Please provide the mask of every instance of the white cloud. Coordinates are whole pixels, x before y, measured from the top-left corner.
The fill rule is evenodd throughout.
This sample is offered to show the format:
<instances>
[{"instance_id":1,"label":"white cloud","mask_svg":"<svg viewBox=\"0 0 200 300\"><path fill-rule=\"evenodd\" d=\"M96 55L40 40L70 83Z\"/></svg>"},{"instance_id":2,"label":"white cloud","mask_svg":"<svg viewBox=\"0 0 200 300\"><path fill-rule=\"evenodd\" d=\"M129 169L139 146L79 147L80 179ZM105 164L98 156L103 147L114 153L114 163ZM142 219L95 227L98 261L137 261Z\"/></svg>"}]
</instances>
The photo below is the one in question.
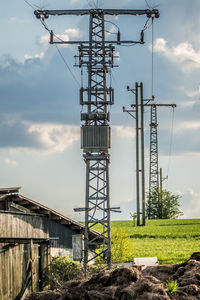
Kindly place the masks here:
<instances>
[{"instance_id":1,"label":"white cloud","mask_svg":"<svg viewBox=\"0 0 200 300\"><path fill-rule=\"evenodd\" d=\"M36 58L42 59L45 55L45 51L41 51L40 53L33 56L31 56L27 54L24 55L25 60Z\"/></svg>"},{"instance_id":2,"label":"white cloud","mask_svg":"<svg viewBox=\"0 0 200 300\"><path fill-rule=\"evenodd\" d=\"M80 140L80 130L79 126L64 125L52 124L31 124L28 129L28 133L37 135L38 139L43 147L42 148L42 152L48 153L50 154L56 152L62 152L64 151L68 148L75 142L79 140ZM41 152L41 149L38 149L39 152Z\"/></svg>"},{"instance_id":3,"label":"white cloud","mask_svg":"<svg viewBox=\"0 0 200 300\"><path fill-rule=\"evenodd\" d=\"M184 102L183 102L177 105L180 107L185 108L190 108L197 102L195 101L186 101Z\"/></svg>"},{"instance_id":4,"label":"white cloud","mask_svg":"<svg viewBox=\"0 0 200 300\"><path fill-rule=\"evenodd\" d=\"M129 138L133 139L135 136L135 131L133 127L123 126L114 126L112 127L114 131L115 131L118 136L125 138Z\"/></svg>"},{"instance_id":5,"label":"white cloud","mask_svg":"<svg viewBox=\"0 0 200 300\"><path fill-rule=\"evenodd\" d=\"M183 204L181 208L181 209L184 213L184 218L199 218L200 212L200 192L197 192L191 189L189 189L183 194L182 199L182 201L181 201Z\"/></svg>"},{"instance_id":6,"label":"white cloud","mask_svg":"<svg viewBox=\"0 0 200 300\"><path fill-rule=\"evenodd\" d=\"M200 96L200 86L198 86L194 89L191 90L190 88L190 90L185 88L185 86L183 85L181 85L177 87L177 89L184 93L187 97L194 98L198 99ZM193 103L191 100L190 103ZM178 104L181 105L182 105L182 103Z\"/></svg>"},{"instance_id":7,"label":"white cloud","mask_svg":"<svg viewBox=\"0 0 200 300\"><path fill-rule=\"evenodd\" d=\"M27 59L38 58L43 59L45 56L47 49L48 51L50 38L49 32L40 38L40 43L41 49L40 53L38 53L32 56L25 54L24 58ZM64 33L60 34L56 34L56 38L54 35L54 40L57 41L60 39L64 41L68 41L73 38L79 38L81 37L81 33L79 29L73 28L69 28L65 30ZM69 47L69 45L61 44L60 47Z\"/></svg>"},{"instance_id":8,"label":"white cloud","mask_svg":"<svg viewBox=\"0 0 200 300\"><path fill-rule=\"evenodd\" d=\"M191 70L200 68L200 49L199 51L195 51L192 44L187 42L185 42L181 43L176 46L170 48L167 44L166 40L162 38L157 38L154 45L154 50L163 54L170 60L180 65L181 69L184 71L191 71Z\"/></svg>"},{"instance_id":9,"label":"white cloud","mask_svg":"<svg viewBox=\"0 0 200 300\"><path fill-rule=\"evenodd\" d=\"M191 121L189 122L183 122L183 127L187 129L196 129L200 128L200 121Z\"/></svg>"},{"instance_id":10,"label":"white cloud","mask_svg":"<svg viewBox=\"0 0 200 300\"><path fill-rule=\"evenodd\" d=\"M17 18L15 17L10 17L9 20L11 22L16 22L17 20Z\"/></svg>"},{"instance_id":11,"label":"white cloud","mask_svg":"<svg viewBox=\"0 0 200 300\"><path fill-rule=\"evenodd\" d=\"M175 129L175 131L180 131L181 129L181 132L184 128L184 130L187 129L199 129L200 127L200 121L194 121L190 120L190 121L183 122L179 122L178 126Z\"/></svg>"},{"instance_id":12,"label":"white cloud","mask_svg":"<svg viewBox=\"0 0 200 300\"><path fill-rule=\"evenodd\" d=\"M81 36L81 33L79 29L71 28L69 28L65 30L64 33L60 34L56 34L56 36L54 36L54 39L55 41L60 39L64 41L68 41L72 38L77 38ZM49 38L50 40L49 34L47 34L43 36L40 39L40 43L41 45L46 46L49 44ZM68 45L61 45L66 47Z\"/></svg>"},{"instance_id":13,"label":"white cloud","mask_svg":"<svg viewBox=\"0 0 200 300\"><path fill-rule=\"evenodd\" d=\"M16 166L17 164L17 162L13 160L12 160L9 158L5 158L4 161L7 165Z\"/></svg>"}]
</instances>

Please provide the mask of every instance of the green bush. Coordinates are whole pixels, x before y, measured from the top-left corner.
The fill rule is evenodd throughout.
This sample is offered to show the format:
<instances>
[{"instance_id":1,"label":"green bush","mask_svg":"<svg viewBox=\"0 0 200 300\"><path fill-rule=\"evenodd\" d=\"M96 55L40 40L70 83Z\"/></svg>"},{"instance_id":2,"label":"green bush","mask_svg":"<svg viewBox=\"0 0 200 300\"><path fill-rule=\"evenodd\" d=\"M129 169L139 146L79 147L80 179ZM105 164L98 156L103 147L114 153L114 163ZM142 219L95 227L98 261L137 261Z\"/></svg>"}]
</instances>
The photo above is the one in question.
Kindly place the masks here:
<instances>
[{"instance_id":1,"label":"green bush","mask_svg":"<svg viewBox=\"0 0 200 300\"><path fill-rule=\"evenodd\" d=\"M111 234L111 244L112 262L115 263L121 263L126 262L133 261L133 247L131 242L130 237L126 232L121 229L112 229ZM106 264L105 258L103 255L103 246L100 246L97 250L96 248L96 253L102 253L102 255L97 257L94 263L98 266L99 265Z\"/></svg>"},{"instance_id":2,"label":"green bush","mask_svg":"<svg viewBox=\"0 0 200 300\"><path fill-rule=\"evenodd\" d=\"M168 281L166 285L166 287L168 291L168 292L172 294L172 293L176 292L176 291L178 287L178 282L175 280L171 280L173 281Z\"/></svg>"},{"instance_id":3,"label":"green bush","mask_svg":"<svg viewBox=\"0 0 200 300\"><path fill-rule=\"evenodd\" d=\"M81 264L77 262L71 261L69 257L65 256L66 257L60 257L56 256L51 258L51 261L48 270L45 275L46 275L45 281L49 284L52 289L56 288L62 285L66 281L79 279L83 277L83 272L81 266Z\"/></svg>"},{"instance_id":4,"label":"green bush","mask_svg":"<svg viewBox=\"0 0 200 300\"><path fill-rule=\"evenodd\" d=\"M112 248L111 246L112 254L112 261L116 263L120 263L133 260L133 247L131 243L130 238L127 234L126 232L121 229L115 230L113 229L111 234Z\"/></svg>"}]
</instances>

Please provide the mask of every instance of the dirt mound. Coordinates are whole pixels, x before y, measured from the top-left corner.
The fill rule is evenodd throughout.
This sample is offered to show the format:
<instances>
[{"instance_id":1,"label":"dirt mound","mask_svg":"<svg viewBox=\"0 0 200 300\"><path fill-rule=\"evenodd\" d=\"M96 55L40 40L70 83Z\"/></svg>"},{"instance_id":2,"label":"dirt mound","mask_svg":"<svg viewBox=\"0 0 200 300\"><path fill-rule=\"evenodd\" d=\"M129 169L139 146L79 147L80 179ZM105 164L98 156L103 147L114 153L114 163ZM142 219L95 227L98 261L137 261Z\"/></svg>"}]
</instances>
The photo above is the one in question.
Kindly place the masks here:
<instances>
[{"instance_id":1,"label":"dirt mound","mask_svg":"<svg viewBox=\"0 0 200 300\"><path fill-rule=\"evenodd\" d=\"M188 261L182 264L170 265L163 265L155 267L149 267L143 271L139 271L136 267L124 267L109 271L105 271L92 276L89 280L67 282L62 289L54 291L47 291L39 293L34 293L26 300L80 300L109 300L113 299L120 300L167 300L171 299L190 300L200 299L200 253L194 253ZM166 282L176 280L178 283L178 287L176 291L170 294L166 287Z\"/></svg>"}]
</instances>

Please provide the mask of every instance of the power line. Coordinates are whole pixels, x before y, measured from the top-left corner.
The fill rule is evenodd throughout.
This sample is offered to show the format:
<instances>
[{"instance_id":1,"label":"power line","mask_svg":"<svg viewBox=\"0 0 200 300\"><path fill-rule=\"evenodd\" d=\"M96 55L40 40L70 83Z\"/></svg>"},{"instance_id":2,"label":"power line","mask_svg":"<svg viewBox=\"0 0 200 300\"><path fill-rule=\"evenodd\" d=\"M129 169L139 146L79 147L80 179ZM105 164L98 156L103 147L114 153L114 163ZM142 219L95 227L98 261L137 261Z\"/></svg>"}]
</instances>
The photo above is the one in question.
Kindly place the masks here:
<instances>
[{"instance_id":1,"label":"power line","mask_svg":"<svg viewBox=\"0 0 200 300\"><path fill-rule=\"evenodd\" d=\"M78 80L68 64L66 60L62 54L59 48L56 44L54 44L56 48L64 63L70 73L75 81L78 85L79 87L81 86ZM44 20L45 19L40 19L41 22L45 29L50 33L51 33L51 31L48 27ZM62 39L57 36L53 33L54 36L61 41L63 41Z\"/></svg>"},{"instance_id":2,"label":"power line","mask_svg":"<svg viewBox=\"0 0 200 300\"><path fill-rule=\"evenodd\" d=\"M64 63L68 70L71 74L73 78L80 88L80 86L81 86L78 80L75 75L72 71L70 67L62 54L58 46L55 44L55 46Z\"/></svg>"},{"instance_id":3,"label":"power line","mask_svg":"<svg viewBox=\"0 0 200 300\"><path fill-rule=\"evenodd\" d=\"M167 172L167 178L169 174L169 170L171 161L172 147L173 141L173 137L174 121L174 109L173 107L172 120L171 129L170 140L169 155L168 163Z\"/></svg>"},{"instance_id":4,"label":"power line","mask_svg":"<svg viewBox=\"0 0 200 300\"><path fill-rule=\"evenodd\" d=\"M95 2L93 1L91 5L91 2L88 0L86 0L88 4L91 8L95 8Z\"/></svg>"},{"instance_id":5,"label":"power line","mask_svg":"<svg viewBox=\"0 0 200 300\"><path fill-rule=\"evenodd\" d=\"M154 22L153 24L154 19L152 16L152 97L154 94Z\"/></svg>"},{"instance_id":6,"label":"power line","mask_svg":"<svg viewBox=\"0 0 200 300\"><path fill-rule=\"evenodd\" d=\"M147 25L150 19L147 19L144 25L143 30L144 31L148 29L152 26L153 22L153 20L149 26L147 26Z\"/></svg>"},{"instance_id":7,"label":"power line","mask_svg":"<svg viewBox=\"0 0 200 300\"><path fill-rule=\"evenodd\" d=\"M31 4L26 0L23 1L30 6L34 11L37 7Z\"/></svg>"},{"instance_id":8,"label":"power line","mask_svg":"<svg viewBox=\"0 0 200 300\"><path fill-rule=\"evenodd\" d=\"M152 8L148 2L149 1L145 0L146 3L149 8L152 9Z\"/></svg>"}]
</instances>

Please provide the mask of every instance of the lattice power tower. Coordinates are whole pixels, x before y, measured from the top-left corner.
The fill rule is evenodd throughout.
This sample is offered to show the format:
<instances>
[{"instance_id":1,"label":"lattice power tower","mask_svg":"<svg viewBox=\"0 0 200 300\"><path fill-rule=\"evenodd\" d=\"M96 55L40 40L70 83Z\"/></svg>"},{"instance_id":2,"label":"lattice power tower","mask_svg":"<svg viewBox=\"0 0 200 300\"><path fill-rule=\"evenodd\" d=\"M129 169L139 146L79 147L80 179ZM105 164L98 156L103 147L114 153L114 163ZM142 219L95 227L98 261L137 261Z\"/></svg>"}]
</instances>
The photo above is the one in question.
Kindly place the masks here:
<instances>
[{"instance_id":1,"label":"lattice power tower","mask_svg":"<svg viewBox=\"0 0 200 300\"><path fill-rule=\"evenodd\" d=\"M78 16L89 15L89 41L54 41L54 36L53 31L50 31L50 44L79 44L79 56L76 57L77 65L81 68L85 68L88 78L86 87L82 86L80 89L80 104L85 107L85 112L81 114L81 119L82 123L81 130L81 147L83 150L83 155L86 165L86 179L85 216L84 253L84 268L86 272L88 263L99 256L103 258L105 262L105 267L111 268L111 244L110 221L110 215L111 211L118 211L119 208L110 208L109 168L110 159L109 150L111 143L108 106L114 104L114 90L107 82L107 77L114 66L114 48L113 44L143 44L143 30L141 33L141 39L138 41L120 41L120 32L118 32L116 41L106 40L105 33L105 16L110 15L145 15L149 18L154 17L159 17L159 12L157 9L149 10L138 10L126 9L122 10L116 9L85 9L81 10L37 10L34 12L37 18L42 19L47 18L51 15L74 15ZM89 231L96 224L102 225L103 242L95 238L92 240L88 240ZM99 247L98 251L94 250Z\"/></svg>"},{"instance_id":2,"label":"lattice power tower","mask_svg":"<svg viewBox=\"0 0 200 300\"><path fill-rule=\"evenodd\" d=\"M156 104L150 104L151 109L150 114L150 157L149 178L149 199L155 190L160 188L160 184L158 183L162 181L163 180L159 177L158 156L158 135L157 131L158 131L157 111L157 107L172 107L173 111L176 106L176 104L158 104L154 103ZM151 208L149 206L149 212L147 212L148 217L150 220L150 212ZM160 200L159 198L158 201Z\"/></svg>"},{"instance_id":3,"label":"lattice power tower","mask_svg":"<svg viewBox=\"0 0 200 300\"><path fill-rule=\"evenodd\" d=\"M151 112L150 117L151 115L150 126L150 160L149 179L149 195L151 195L154 190L159 188L159 181L158 162L158 152L157 129L158 125L157 120L157 105L153 104L151 106Z\"/></svg>"}]
</instances>

